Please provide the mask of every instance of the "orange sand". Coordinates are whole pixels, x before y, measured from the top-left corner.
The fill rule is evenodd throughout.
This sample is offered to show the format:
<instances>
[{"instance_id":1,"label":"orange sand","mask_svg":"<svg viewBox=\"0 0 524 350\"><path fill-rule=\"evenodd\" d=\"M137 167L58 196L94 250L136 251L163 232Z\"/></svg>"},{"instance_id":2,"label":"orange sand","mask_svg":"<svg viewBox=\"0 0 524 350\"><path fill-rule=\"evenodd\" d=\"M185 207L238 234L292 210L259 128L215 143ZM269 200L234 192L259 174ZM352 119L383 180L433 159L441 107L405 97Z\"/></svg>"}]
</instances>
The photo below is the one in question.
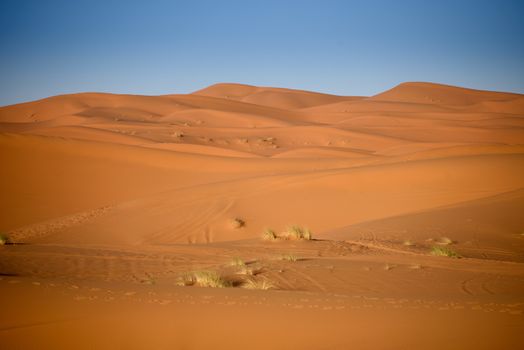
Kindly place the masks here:
<instances>
[{"instance_id":1,"label":"orange sand","mask_svg":"<svg viewBox=\"0 0 524 350\"><path fill-rule=\"evenodd\" d=\"M405 83L373 97L343 97L303 91L221 83L187 95L140 96L93 93L66 95L0 108L0 147L1 175L0 228L17 244L0 246L0 330L3 349L237 349L521 349L524 338L524 95L473 90L428 83ZM214 270L236 286L222 289L176 285L179 277L194 270ZM315 241L262 241L265 227L280 232L293 223L312 229ZM443 236L452 241L445 246L463 256L459 259L429 255L430 249L443 241ZM256 267L256 276L239 275L237 267L228 266L234 256ZM274 290L249 290L241 287L247 279L271 281ZM298 262L280 260L282 253L298 256ZM246 226L233 228L232 219L241 218Z\"/></svg>"}]
</instances>

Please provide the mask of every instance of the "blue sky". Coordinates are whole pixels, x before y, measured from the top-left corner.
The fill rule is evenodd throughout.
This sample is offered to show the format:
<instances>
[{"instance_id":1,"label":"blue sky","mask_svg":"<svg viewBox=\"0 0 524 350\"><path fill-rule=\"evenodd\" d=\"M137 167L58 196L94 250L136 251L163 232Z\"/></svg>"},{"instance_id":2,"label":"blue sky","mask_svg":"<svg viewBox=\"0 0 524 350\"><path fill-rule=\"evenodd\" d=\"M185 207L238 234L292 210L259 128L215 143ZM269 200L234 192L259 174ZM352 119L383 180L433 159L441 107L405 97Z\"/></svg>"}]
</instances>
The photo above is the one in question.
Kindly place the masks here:
<instances>
[{"instance_id":1,"label":"blue sky","mask_svg":"<svg viewBox=\"0 0 524 350\"><path fill-rule=\"evenodd\" d=\"M405 0L317 1L299 0L232 1L224 0L121 1L105 0L50 1L1 0L0 5L0 106L59 94L88 91L143 94L187 93L217 82L236 82L256 85L288 87L346 95L372 95L404 81L429 81L475 88L524 93L524 1L494 0L490 1L456 0L425 1Z\"/></svg>"}]
</instances>

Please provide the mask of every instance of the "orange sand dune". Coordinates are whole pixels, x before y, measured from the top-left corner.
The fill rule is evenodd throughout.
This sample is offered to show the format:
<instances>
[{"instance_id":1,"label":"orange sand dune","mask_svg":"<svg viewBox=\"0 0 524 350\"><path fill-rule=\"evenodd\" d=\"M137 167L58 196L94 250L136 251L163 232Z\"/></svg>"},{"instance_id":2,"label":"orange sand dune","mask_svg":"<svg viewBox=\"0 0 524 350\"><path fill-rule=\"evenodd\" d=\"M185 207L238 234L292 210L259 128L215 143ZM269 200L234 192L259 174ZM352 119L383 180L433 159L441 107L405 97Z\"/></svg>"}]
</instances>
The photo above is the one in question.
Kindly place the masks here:
<instances>
[{"instance_id":1,"label":"orange sand dune","mask_svg":"<svg viewBox=\"0 0 524 350\"><path fill-rule=\"evenodd\" d=\"M190 94L147 96L88 93L66 95L0 108L0 151L1 173L0 229L16 244L0 245L0 327L3 348L184 349L235 348L266 349L495 349L520 349L524 341L524 216L524 95L476 90L429 83L404 83L372 97L337 96L306 91L235 84L217 84ZM291 224L310 228L314 240L262 240L262 233L270 229L280 237ZM215 288L182 285L195 282L187 276L198 270L214 271L231 287ZM232 266L233 258L245 261Z\"/></svg>"},{"instance_id":2,"label":"orange sand dune","mask_svg":"<svg viewBox=\"0 0 524 350\"><path fill-rule=\"evenodd\" d=\"M287 109L295 109L304 108L344 101L358 100L361 97L351 97L339 96L317 93L306 91L278 88L260 87L238 84L216 84L193 93L197 95L209 96L236 100L255 104Z\"/></svg>"}]
</instances>

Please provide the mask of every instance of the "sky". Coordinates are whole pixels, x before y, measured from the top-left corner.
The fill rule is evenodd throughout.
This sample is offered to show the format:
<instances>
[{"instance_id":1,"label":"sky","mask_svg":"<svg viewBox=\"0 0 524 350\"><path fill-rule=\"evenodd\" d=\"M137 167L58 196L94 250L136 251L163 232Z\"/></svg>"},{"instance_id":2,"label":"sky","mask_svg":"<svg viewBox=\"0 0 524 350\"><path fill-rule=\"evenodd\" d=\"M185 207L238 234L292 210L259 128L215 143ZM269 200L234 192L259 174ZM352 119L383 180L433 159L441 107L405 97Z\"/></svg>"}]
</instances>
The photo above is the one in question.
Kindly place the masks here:
<instances>
[{"instance_id":1,"label":"sky","mask_svg":"<svg viewBox=\"0 0 524 350\"><path fill-rule=\"evenodd\" d=\"M406 81L427 81L480 89L524 93L524 1L496 0L447 0L431 1L409 0L263 0L173 0L169 1L63 0L1 0L0 8L0 106L38 99L59 94L91 91L153 95L191 92L219 82L232 82L264 86L286 87L344 95L373 95Z\"/></svg>"}]
</instances>

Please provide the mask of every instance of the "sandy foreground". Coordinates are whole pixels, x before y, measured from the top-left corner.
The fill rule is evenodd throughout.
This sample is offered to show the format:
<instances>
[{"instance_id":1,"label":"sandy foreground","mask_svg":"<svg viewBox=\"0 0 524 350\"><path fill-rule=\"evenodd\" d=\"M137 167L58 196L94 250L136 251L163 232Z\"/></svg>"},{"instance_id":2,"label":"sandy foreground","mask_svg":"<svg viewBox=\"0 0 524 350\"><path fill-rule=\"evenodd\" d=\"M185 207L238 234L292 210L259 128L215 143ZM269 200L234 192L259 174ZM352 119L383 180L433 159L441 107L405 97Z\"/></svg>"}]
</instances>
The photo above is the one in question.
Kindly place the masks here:
<instances>
[{"instance_id":1,"label":"sandy foreground","mask_svg":"<svg viewBox=\"0 0 524 350\"><path fill-rule=\"evenodd\" d=\"M522 349L524 338L524 95L473 90L427 83L405 83L372 97L343 97L303 91L221 83L187 95L142 96L89 93L66 95L0 108L0 231L7 233L14 244L0 246L0 348L9 349ZM261 239L264 231L271 228L279 236L292 224L312 231L313 240ZM214 271L232 286L224 288L199 287L190 276L195 271ZM461 258L431 255L435 249Z\"/></svg>"}]
</instances>

